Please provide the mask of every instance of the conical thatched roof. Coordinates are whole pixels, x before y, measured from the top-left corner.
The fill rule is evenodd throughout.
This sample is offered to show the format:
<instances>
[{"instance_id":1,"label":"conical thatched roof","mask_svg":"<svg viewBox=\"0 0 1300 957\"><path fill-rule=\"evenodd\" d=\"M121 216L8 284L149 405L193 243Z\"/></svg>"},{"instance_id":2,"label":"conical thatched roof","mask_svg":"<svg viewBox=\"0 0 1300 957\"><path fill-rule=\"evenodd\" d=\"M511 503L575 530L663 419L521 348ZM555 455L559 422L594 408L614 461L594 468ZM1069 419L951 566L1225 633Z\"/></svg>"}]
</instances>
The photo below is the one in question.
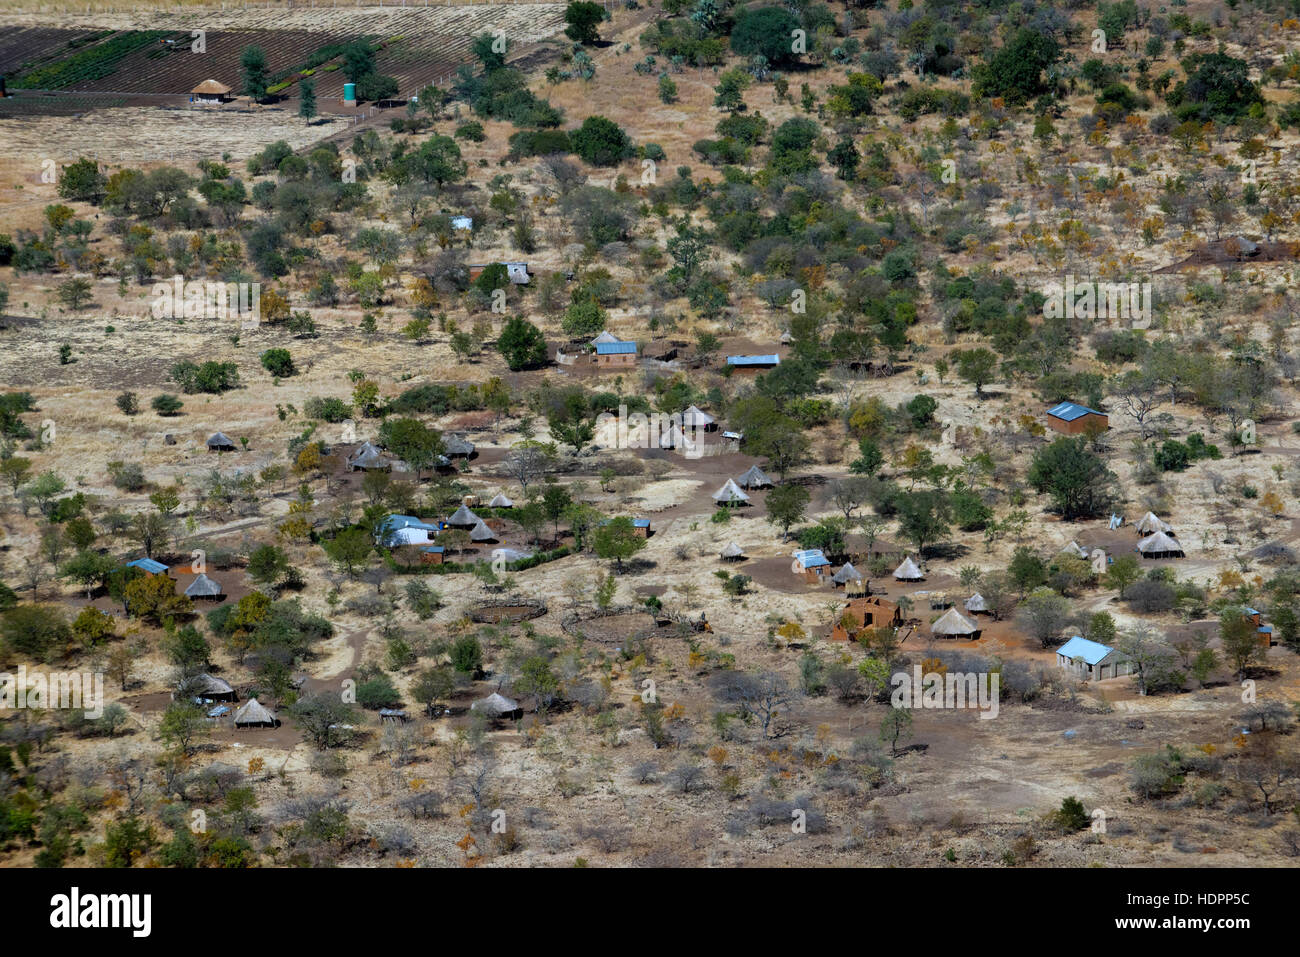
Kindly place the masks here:
<instances>
[{"instance_id":1,"label":"conical thatched roof","mask_svg":"<svg viewBox=\"0 0 1300 957\"><path fill-rule=\"evenodd\" d=\"M930 626L933 634L947 636L960 636L972 635L980 630L979 625L964 616L955 607L950 609Z\"/></svg>"},{"instance_id":2,"label":"conical thatched roof","mask_svg":"<svg viewBox=\"0 0 1300 957\"><path fill-rule=\"evenodd\" d=\"M504 696L497 691L485 698L474 702L471 706L471 710L482 711L492 716L496 716L520 710L518 702Z\"/></svg>"},{"instance_id":3,"label":"conical thatched roof","mask_svg":"<svg viewBox=\"0 0 1300 957\"><path fill-rule=\"evenodd\" d=\"M489 503L489 507L494 508L513 508L514 502L503 493L498 493Z\"/></svg>"},{"instance_id":4,"label":"conical thatched roof","mask_svg":"<svg viewBox=\"0 0 1300 957\"><path fill-rule=\"evenodd\" d=\"M469 507L462 504L446 521L447 525L454 527L472 528L481 523L481 520Z\"/></svg>"},{"instance_id":5,"label":"conical thatched roof","mask_svg":"<svg viewBox=\"0 0 1300 957\"><path fill-rule=\"evenodd\" d=\"M274 713L264 706L255 697L250 699L236 711L233 721L235 726L248 725L268 725L272 726L277 722Z\"/></svg>"},{"instance_id":6,"label":"conical thatched roof","mask_svg":"<svg viewBox=\"0 0 1300 957\"><path fill-rule=\"evenodd\" d=\"M793 342L794 338L792 334L788 329L780 335L779 341L783 344L788 344Z\"/></svg>"},{"instance_id":7,"label":"conical thatched roof","mask_svg":"<svg viewBox=\"0 0 1300 957\"><path fill-rule=\"evenodd\" d=\"M1152 512L1148 511L1144 517L1135 525L1136 529L1139 535L1148 536L1158 532L1169 533L1173 531L1172 526L1159 518Z\"/></svg>"},{"instance_id":8,"label":"conical thatched roof","mask_svg":"<svg viewBox=\"0 0 1300 957\"><path fill-rule=\"evenodd\" d=\"M728 478L725 484L712 495L712 499L716 502L726 503L737 502L749 502L750 498L736 483L733 479Z\"/></svg>"},{"instance_id":9,"label":"conical thatched roof","mask_svg":"<svg viewBox=\"0 0 1300 957\"><path fill-rule=\"evenodd\" d=\"M471 541L480 542L496 540L496 533L480 519L470 532Z\"/></svg>"},{"instance_id":10,"label":"conical thatched roof","mask_svg":"<svg viewBox=\"0 0 1300 957\"><path fill-rule=\"evenodd\" d=\"M207 673L202 673L193 677L185 684L189 693L200 696L207 695L232 694L234 689L228 682Z\"/></svg>"},{"instance_id":11,"label":"conical thatched roof","mask_svg":"<svg viewBox=\"0 0 1300 957\"><path fill-rule=\"evenodd\" d=\"M623 341L606 329L591 340L590 345L594 346L603 343L613 343Z\"/></svg>"},{"instance_id":12,"label":"conical thatched roof","mask_svg":"<svg viewBox=\"0 0 1300 957\"><path fill-rule=\"evenodd\" d=\"M381 450L375 445L368 441L363 443L346 459L351 467L362 469L379 468L386 466L388 463Z\"/></svg>"},{"instance_id":13,"label":"conical thatched roof","mask_svg":"<svg viewBox=\"0 0 1300 957\"><path fill-rule=\"evenodd\" d=\"M727 544L720 553L720 557L724 559L744 558L744 550L734 541Z\"/></svg>"},{"instance_id":14,"label":"conical thatched roof","mask_svg":"<svg viewBox=\"0 0 1300 957\"><path fill-rule=\"evenodd\" d=\"M1179 541L1162 531L1153 534L1141 540L1136 547L1144 555L1151 555L1156 556L1173 554L1181 557L1184 553Z\"/></svg>"},{"instance_id":15,"label":"conical thatched roof","mask_svg":"<svg viewBox=\"0 0 1300 957\"><path fill-rule=\"evenodd\" d=\"M917 564L908 556L894 571L893 576L897 580L920 580L924 577L923 573Z\"/></svg>"},{"instance_id":16,"label":"conical thatched roof","mask_svg":"<svg viewBox=\"0 0 1300 957\"><path fill-rule=\"evenodd\" d=\"M217 95L225 95L231 92L232 88L214 79L210 78L202 82L191 91L192 94Z\"/></svg>"},{"instance_id":17,"label":"conical thatched roof","mask_svg":"<svg viewBox=\"0 0 1300 957\"><path fill-rule=\"evenodd\" d=\"M447 456L469 457L473 454L475 447L473 443L462 437L456 436L447 436L444 441L444 449Z\"/></svg>"},{"instance_id":18,"label":"conical thatched roof","mask_svg":"<svg viewBox=\"0 0 1300 957\"><path fill-rule=\"evenodd\" d=\"M218 431L208 438L206 445L210 448L234 448L236 444L229 436L222 432Z\"/></svg>"},{"instance_id":19,"label":"conical thatched roof","mask_svg":"<svg viewBox=\"0 0 1300 957\"><path fill-rule=\"evenodd\" d=\"M774 483L757 465L754 465L739 477L738 483L745 488L771 487Z\"/></svg>"},{"instance_id":20,"label":"conical thatched roof","mask_svg":"<svg viewBox=\"0 0 1300 957\"><path fill-rule=\"evenodd\" d=\"M1070 554L1085 559L1087 559L1087 552L1073 540L1061 551L1066 554Z\"/></svg>"},{"instance_id":21,"label":"conical thatched roof","mask_svg":"<svg viewBox=\"0 0 1300 957\"><path fill-rule=\"evenodd\" d=\"M850 581L860 581L864 578L861 573L857 571L851 563L845 563L832 577L832 581L837 584L845 584Z\"/></svg>"},{"instance_id":22,"label":"conical thatched roof","mask_svg":"<svg viewBox=\"0 0 1300 957\"><path fill-rule=\"evenodd\" d=\"M981 612L987 612L987 604L985 599L977 592L967 599L964 604L967 611L972 613Z\"/></svg>"},{"instance_id":23,"label":"conical thatched roof","mask_svg":"<svg viewBox=\"0 0 1300 957\"><path fill-rule=\"evenodd\" d=\"M205 574L200 574L185 590L184 594L189 597L219 597L225 593L220 584Z\"/></svg>"}]
</instances>

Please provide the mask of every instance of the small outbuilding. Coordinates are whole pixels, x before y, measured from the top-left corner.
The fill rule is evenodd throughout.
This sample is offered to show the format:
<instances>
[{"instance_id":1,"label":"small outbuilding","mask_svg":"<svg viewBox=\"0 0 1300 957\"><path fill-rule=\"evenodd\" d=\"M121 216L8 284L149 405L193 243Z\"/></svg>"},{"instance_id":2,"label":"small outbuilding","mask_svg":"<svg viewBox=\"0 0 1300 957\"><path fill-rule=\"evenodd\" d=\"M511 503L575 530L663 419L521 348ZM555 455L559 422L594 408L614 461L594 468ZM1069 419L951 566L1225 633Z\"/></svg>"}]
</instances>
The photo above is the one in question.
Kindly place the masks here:
<instances>
[{"instance_id":1,"label":"small outbuilding","mask_svg":"<svg viewBox=\"0 0 1300 957\"><path fill-rule=\"evenodd\" d=\"M218 431L207 439L206 445L209 452L231 452L235 451L237 447L235 442L223 432Z\"/></svg>"},{"instance_id":2,"label":"small outbuilding","mask_svg":"<svg viewBox=\"0 0 1300 957\"><path fill-rule=\"evenodd\" d=\"M224 597L224 590L218 582L201 572L185 590L183 594L192 599L202 599L219 600Z\"/></svg>"},{"instance_id":3,"label":"small outbuilding","mask_svg":"<svg viewBox=\"0 0 1300 957\"><path fill-rule=\"evenodd\" d=\"M693 429L706 432L717 430L716 419L695 405L691 405L681 414L680 419L682 427L688 429Z\"/></svg>"},{"instance_id":4,"label":"small outbuilding","mask_svg":"<svg viewBox=\"0 0 1300 957\"><path fill-rule=\"evenodd\" d=\"M270 710L253 697L235 712L233 723L235 728L251 728L255 727L268 728L278 727L281 723Z\"/></svg>"},{"instance_id":5,"label":"small outbuilding","mask_svg":"<svg viewBox=\"0 0 1300 957\"><path fill-rule=\"evenodd\" d=\"M896 580L903 581L920 581L924 579L924 574L918 565L909 556L893 571L893 576Z\"/></svg>"},{"instance_id":6,"label":"small outbuilding","mask_svg":"<svg viewBox=\"0 0 1300 957\"><path fill-rule=\"evenodd\" d=\"M937 637L952 638L963 637L973 639L979 638L980 628L978 624L960 613L954 606L948 609L944 614L931 624L931 633Z\"/></svg>"},{"instance_id":7,"label":"small outbuilding","mask_svg":"<svg viewBox=\"0 0 1300 957\"><path fill-rule=\"evenodd\" d=\"M741 546L733 541L728 543L720 552L720 558L724 560L733 561L737 561L744 560L746 556Z\"/></svg>"},{"instance_id":8,"label":"small outbuilding","mask_svg":"<svg viewBox=\"0 0 1300 957\"><path fill-rule=\"evenodd\" d=\"M503 508L508 509L514 507L514 502L503 493L498 493L487 505L491 508Z\"/></svg>"},{"instance_id":9,"label":"small outbuilding","mask_svg":"<svg viewBox=\"0 0 1300 957\"><path fill-rule=\"evenodd\" d=\"M167 575L170 567L152 558L144 557L130 561L126 563L126 567L137 568L149 576L161 574Z\"/></svg>"},{"instance_id":10,"label":"small outbuilding","mask_svg":"<svg viewBox=\"0 0 1300 957\"><path fill-rule=\"evenodd\" d=\"M967 612L974 614L988 612L987 603L983 596L977 592L964 602L964 606Z\"/></svg>"},{"instance_id":11,"label":"small outbuilding","mask_svg":"<svg viewBox=\"0 0 1300 957\"><path fill-rule=\"evenodd\" d=\"M628 366L635 365L637 358L637 343L629 341L619 341L596 344L594 358L595 364L609 366Z\"/></svg>"},{"instance_id":12,"label":"small outbuilding","mask_svg":"<svg viewBox=\"0 0 1300 957\"><path fill-rule=\"evenodd\" d=\"M403 545L428 545L440 530L436 524L426 523L413 516L393 514L389 516L381 527L381 538L380 543L386 547L395 547Z\"/></svg>"},{"instance_id":13,"label":"small outbuilding","mask_svg":"<svg viewBox=\"0 0 1300 957\"><path fill-rule=\"evenodd\" d=\"M802 574L808 581L821 581L830 576L831 563L820 549L807 549L795 552L791 570L796 574Z\"/></svg>"},{"instance_id":14,"label":"small outbuilding","mask_svg":"<svg viewBox=\"0 0 1300 957\"><path fill-rule=\"evenodd\" d=\"M835 585L842 586L847 586L851 583L859 583L863 581L863 576L850 562L846 562L832 577L832 581Z\"/></svg>"},{"instance_id":15,"label":"small outbuilding","mask_svg":"<svg viewBox=\"0 0 1300 957\"><path fill-rule=\"evenodd\" d=\"M490 695L471 704L471 710L481 712L492 718L517 718L522 717L522 709L518 702L497 692Z\"/></svg>"},{"instance_id":16,"label":"small outbuilding","mask_svg":"<svg viewBox=\"0 0 1300 957\"><path fill-rule=\"evenodd\" d=\"M1094 679L1100 680L1132 674L1132 661L1112 647L1075 635L1057 650L1058 664L1074 676L1086 681Z\"/></svg>"},{"instance_id":17,"label":"small outbuilding","mask_svg":"<svg viewBox=\"0 0 1300 957\"><path fill-rule=\"evenodd\" d=\"M444 455L449 458L471 458L475 452L475 445L461 436L446 436L444 442Z\"/></svg>"},{"instance_id":18,"label":"small outbuilding","mask_svg":"<svg viewBox=\"0 0 1300 957\"><path fill-rule=\"evenodd\" d=\"M467 505L461 505L452 515L447 518L444 524L450 528L467 529L472 529L481 524L481 520Z\"/></svg>"},{"instance_id":19,"label":"small outbuilding","mask_svg":"<svg viewBox=\"0 0 1300 957\"><path fill-rule=\"evenodd\" d=\"M193 103L214 103L218 104L228 102L231 98L232 88L214 79L209 78L205 80L190 91Z\"/></svg>"},{"instance_id":20,"label":"small outbuilding","mask_svg":"<svg viewBox=\"0 0 1300 957\"><path fill-rule=\"evenodd\" d=\"M736 507L750 503L750 496L740 488L733 479L729 478L712 496L714 502L724 506Z\"/></svg>"},{"instance_id":21,"label":"small outbuilding","mask_svg":"<svg viewBox=\"0 0 1300 957\"><path fill-rule=\"evenodd\" d=\"M726 365L734 369L747 370L756 370L772 368L780 364L780 357L776 354L766 354L764 355L735 355L726 357Z\"/></svg>"},{"instance_id":22,"label":"small outbuilding","mask_svg":"<svg viewBox=\"0 0 1300 957\"><path fill-rule=\"evenodd\" d=\"M347 457L347 464L350 471L389 471L392 467L392 461L385 456L380 448L367 440L359 446Z\"/></svg>"},{"instance_id":23,"label":"small outbuilding","mask_svg":"<svg viewBox=\"0 0 1300 957\"><path fill-rule=\"evenodd\" d=\"M497 540L496 534L485 522L480 519L470 532L470 537L472 541L479 543L493 542Z\"/></svg>"},{"instance_id":24,"label":"small outbuilding","mask_svg":"<svg viewBox=\"0 0 1300 957\"><path fill-rule=\"evenodd\" d=\"M1165 532L1157 532L1141 540L1136 547L1143 558L1155 559L1168 558L1181 558L1186 556L1178 540Z\"/></svg>"},{"instance_id":25,"label":"small outbuilding","mask_svg":"<svg viewBox=\"0 0 1300 957\"><path fill-rule=\"evenodd\" d=\"M420 548L420 562L426 564L442 564L444 560L445 548L439 545L429 545Z\"/></svg>"},{"instance_id":26,"label":"small outbuilding","mask_svg":"<svg viewBox=\"0 0 1300 957\"><path fill-rule=\"evenodd\" d=\"M738 484L744 488L748 489L763 488L771 488L774 484L771 479L755 464L738 478Z\"/></svg>"},{"instance_id":27,"label":"small outbuilding","mask_svg":"<svg viewBox=\"0 0 1300 957\"><path fill-rule=\"evenodd\" d=\"M1059 433L1070 435L1084 434L1094 429L1106 430L1109 426L1107 414L1073 402L1065 401L1048 409L1046 415L1048 427Z\"/></svg>"},{"instance_id":28,"label":"small outbuilding","mask_svg":"<svg viewBox=\"0 0 1300 957\"><path fill-rule=\"evenodd\" d=\"M1139 536L1146 537L1161 532L1173 535L1173 527L1168 523L1162 520L1149 510L1136 524L1135 528Z\"/></svg>"},{"instance_id":29,"label":"small outbuilding","mask_svg":"<svg viewBox=\"0 0 1300 957\"><path fill-rule=\"evenodd\" d=\"M204 703L233 702L238 700L238 696L233 687L229 682L208 673L200 673L187 680L182 687L182 691L189 696L197 699Z\"/></svg>"}]
</instances>

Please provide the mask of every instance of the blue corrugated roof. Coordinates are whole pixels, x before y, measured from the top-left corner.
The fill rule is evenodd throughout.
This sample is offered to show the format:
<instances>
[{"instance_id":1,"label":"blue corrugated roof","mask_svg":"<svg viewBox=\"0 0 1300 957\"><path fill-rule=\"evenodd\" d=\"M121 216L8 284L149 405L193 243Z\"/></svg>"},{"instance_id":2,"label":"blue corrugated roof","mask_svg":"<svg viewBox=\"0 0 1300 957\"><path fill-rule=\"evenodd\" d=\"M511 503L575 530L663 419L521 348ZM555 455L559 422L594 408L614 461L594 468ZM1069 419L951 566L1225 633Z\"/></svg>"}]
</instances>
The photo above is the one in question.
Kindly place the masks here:
<instances>
[{"instance_id":1,"label":"blue corrugated roof","mask_svg":"<svg viewBox=\"0 0 1300 957\"><path fill-rule=\"evenodd\" d=\"M384 529L391 531L409 527L419 528L429 531L439 531L439 526L424 522L412 516L394 514L389 516L384 523Z\"/></svg>"},{"instance_id":2,"label":"blue corrugated roof","mask_svg":"<svg viewBox=\"0 0 1300 957\"><path fill-rule=\"evenodd\" d=\"M604 342L596 344L596 353L599 355L622 354L635 354L637 350L636 343L629 341L622 341L618 342Z\"/></svg>"},{"instance_id":3,"label":"blue corrugated roof","mask_svg":"<svg viewBox=\"0 0 1300 957\"><path fill-rule=\"evenodd\" d=\"M809 549L796 552L795 557L802 567L808 568L827 566L831 564L820 549Z\"/></svg>"},{"instance_id":4,"label":"blue corrugated roof","mask_svg":"<svg viewBox=\"0 0 1300 957\"><path fill-rule=\"evenodd\" d=\"M641 528L649 528L650 524L651 524L649 519L634 519L633 522L634 527Z\"/></svg>"},{"instance_id":5,"label":"blue corrugated roof","mask_svg":"<svg viewBox=\"0 0 1300 957\"><path fill-rule=\"evenodd\" d=\"M1253 616L1261 614L1255 609L1247 606L1243 608L1244 612L1248 616Z\"/></svg>"},{"instance_id":6,"label":"blue corrugated roof","mask_svg":"<svg viewBox=\"0 0 1300 957\"><path fill-rule=\"evenodd\" d=\"M137 567L144 571L157 574L168 570L168 566L150 558L140 558L127 563L127 567Z\"/></svg>"},{"instance_id":7,"label":"blue corrugated roof","mask_svg":"<svg viewBox=\"0 0 1300 957\"><path fill-rule=\"evenodd\" d=\"M1074 636L1058 649L1058 653L1070 659L1081 658L1089 665L1095 665L1113 651L1111 647L1078 636Z\"/></svg>"},{"instance_id":8,"label":"blue corrugated roof","mask_svg":"<svg viewBox=\"0 0 1300 957\"><path fill-rule=\"evenodd\" d=\"M1071 402L1062 402L1048 410L1047 414L1065 421L1071 421L1088 414L1100 415L1105 414L1085 406Z\"/></svg>"},{"instance_id":9,"label":"blue corrugated roof","mask_svg":"<svg viewBox=\"0 0 1300 957\"><path fill-rule=\"evenodd\" d=\"M431 545L420 548L422 552L435 553L444 553L444 546Z\"/></svg>"},{"instance_id":10,"label":"blue corrugated roof","mask_svg":"<svg viewBox=\"0 0 1300 957\"><path fill-rule=\"evenodd\" d=\"M727 364L737 366L760 365L774 365L780 362L779 355L774 354L770 355L751 355L727 356Z\"/></svg>"}]
</instances>

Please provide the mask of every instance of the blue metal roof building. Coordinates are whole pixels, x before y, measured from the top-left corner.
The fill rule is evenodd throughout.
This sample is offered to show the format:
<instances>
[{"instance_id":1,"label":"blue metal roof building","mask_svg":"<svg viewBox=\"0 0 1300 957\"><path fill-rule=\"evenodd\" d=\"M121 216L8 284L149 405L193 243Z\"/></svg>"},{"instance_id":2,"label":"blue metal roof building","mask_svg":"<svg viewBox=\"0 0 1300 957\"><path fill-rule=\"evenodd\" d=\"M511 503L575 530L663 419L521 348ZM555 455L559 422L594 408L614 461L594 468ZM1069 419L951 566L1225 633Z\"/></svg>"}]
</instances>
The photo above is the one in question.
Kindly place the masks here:
<instances>
[{"instance_id":1,"label":"blue metal roof building","mask_svg":"<svg viewBox=\"0 0 1300 957\"><path fill-rule=\"evenodd\" d=\"M635 342L631 341L621 341L617 342L602 342L596 344L596 355L604 355L636 354L637 350L637 346Z\"/></svg>"},{"instance_id":2,"label":"blue metal roof building","mask_svg":"<svg viewBox=\"0 0 1300 957\"><path fill-rule=\"evenodd\" d=\"M780 361L779 355L775 354L769 355L750 355L728 356L726 360L728 366L771 366L778 365Z\"/></svg>"},{"instance_id":3,"label":"blue metal roof building","mask_svg":"<svg viewBox=\"0 0 1300 957\"><path fill-rule=\"evenodd\" d=\"M1068 422L1089 414L1100 415L1105 414L1080 404L1066 401L1060 403L1048 410L1047 414Z\"/></svg>"},{"instance_id":4,"label":"blue metal roof building","mask_svg":"<svg viewBox=\"0 0 1300 957\"><path fill-rule=\"evenodd\" d=\"M1110 647L1084 638L1080 636L1074 636L1058 649L1058 655L1070 659L1080 658L1088 665L1096 665L1114 650Z\"/></svg>"},{"instance_id":5,"label":"blue metal roof building","mask_svg":"<svg viewBox=\"0 0 1300 957\"><path fill-rule=\"evenodd\" d=\"M169 566L147 557L134 560L127 563L127 567L133 567L138 568L149 574L156 574L168 572Z\"/></svg>"},{"instance_id":6,"label":"blue metal roof building","mask_svg":"<svg viewBox=\"0 0 1300 957\"><path fill-rule=\"evenodd\" d=\"M831 564L820 549L809 549L795 552L794 557L801 567L805 569L809 569L826 566Z\"/></svg>"}]
</instances>

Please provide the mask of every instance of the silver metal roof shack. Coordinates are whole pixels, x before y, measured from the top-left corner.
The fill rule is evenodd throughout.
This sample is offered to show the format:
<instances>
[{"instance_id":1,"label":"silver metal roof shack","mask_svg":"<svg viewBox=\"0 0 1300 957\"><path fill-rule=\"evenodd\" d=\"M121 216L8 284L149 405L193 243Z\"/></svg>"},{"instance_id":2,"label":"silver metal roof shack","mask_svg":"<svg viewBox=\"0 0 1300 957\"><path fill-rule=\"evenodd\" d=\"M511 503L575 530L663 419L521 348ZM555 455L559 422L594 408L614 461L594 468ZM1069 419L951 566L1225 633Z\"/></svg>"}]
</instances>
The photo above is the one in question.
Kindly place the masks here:
<instances>
[{"instance_id":1,"label":"silver metal roof shack","mask_svg":"<svg viewBox=\"0 0 1300 957\"><path fill-rule=\"evenodd\" d=\"M225 594L219 583L205 574L200 574L185 590L184 594L191 598L220 598Z\"/></svg>"}]
</instances>

